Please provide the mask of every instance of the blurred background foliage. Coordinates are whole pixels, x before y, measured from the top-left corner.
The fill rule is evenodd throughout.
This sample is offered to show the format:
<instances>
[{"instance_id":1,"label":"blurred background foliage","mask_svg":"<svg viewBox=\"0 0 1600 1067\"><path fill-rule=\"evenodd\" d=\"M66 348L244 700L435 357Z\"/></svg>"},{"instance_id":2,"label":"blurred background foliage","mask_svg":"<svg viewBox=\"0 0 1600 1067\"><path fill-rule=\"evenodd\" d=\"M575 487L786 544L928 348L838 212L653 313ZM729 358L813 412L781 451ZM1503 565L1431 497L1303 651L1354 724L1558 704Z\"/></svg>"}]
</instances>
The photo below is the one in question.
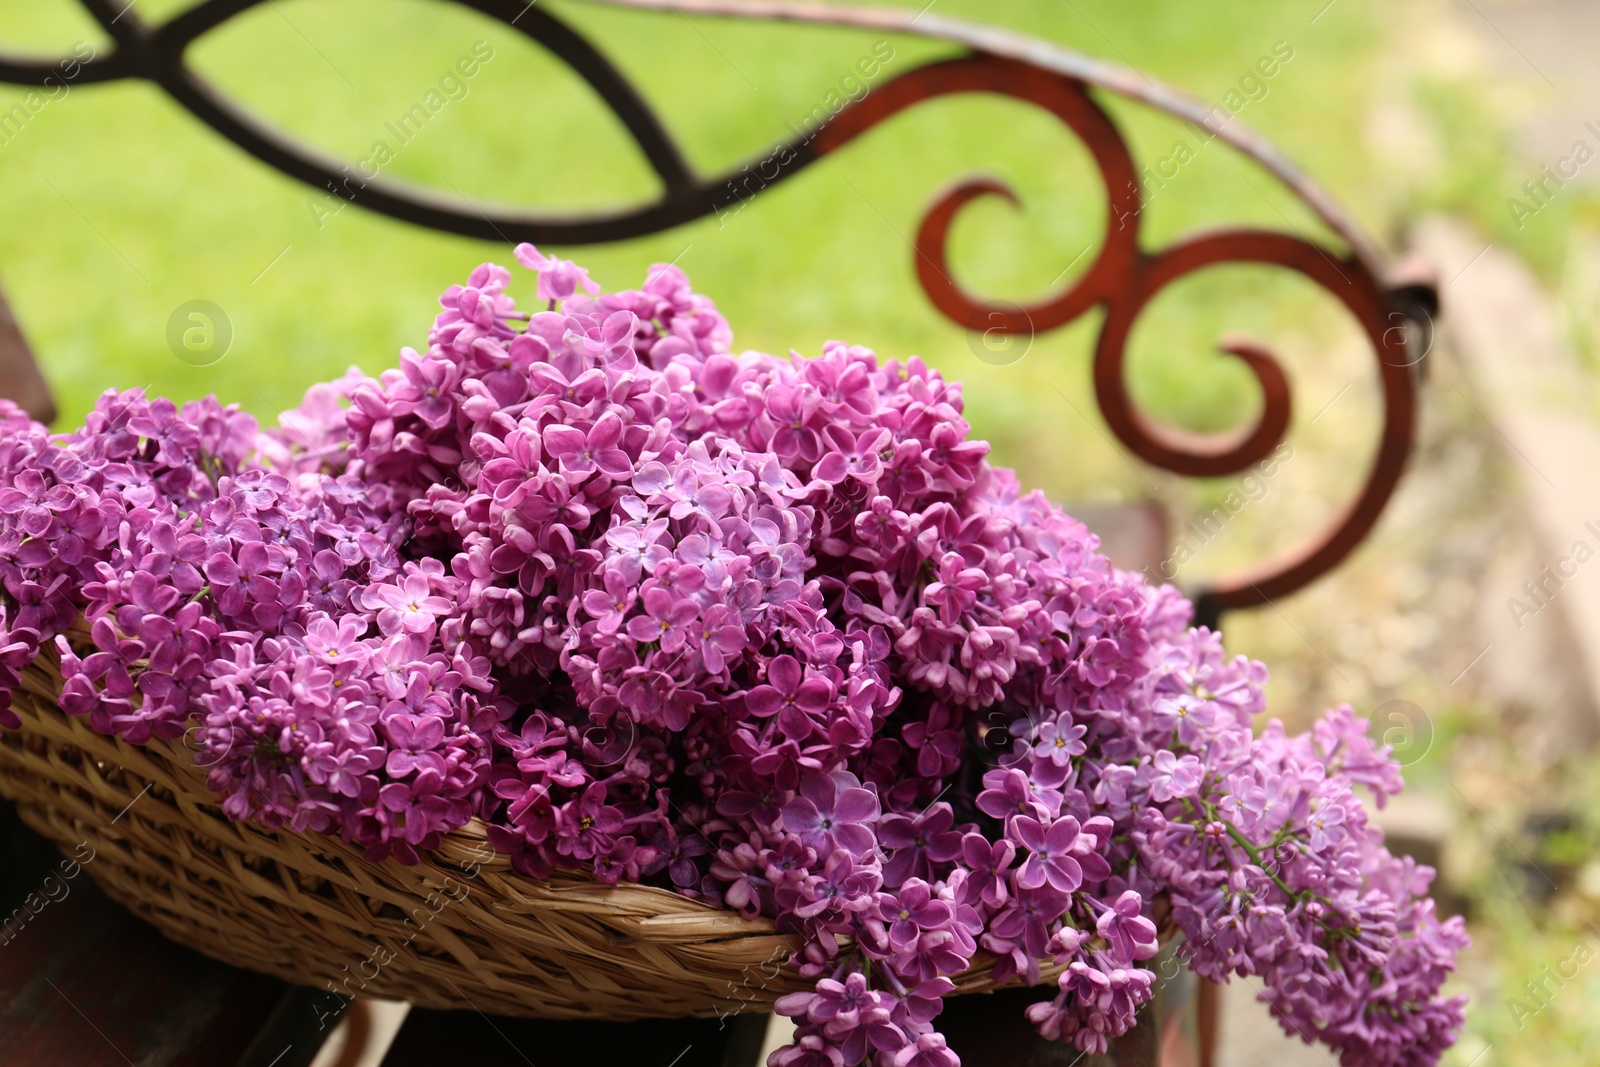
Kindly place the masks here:
<instances>
[{"instance_id":1,"label":"blurred background foliage","mask_svg":"<svg viewBox=\"0 0 1600 1067\"><path fill-rule=\"evenodd\" d=\"M392 364L399 345L422 343L437 293L485 257L509 263L509 248L428 233L353 209L329 215L326 200L228 146L149 84L75 87L0 151L8 202L0 223L0 273L73 424L103 387L142 385L178 398L213 392L268 417L352 362L372 372ZM918 353L966 384L973 423L1029 481L1069 500L1149 492L1096 431L1086 366L1095 317L1035 340L1024 359L1003 368L977 360L963 332L933 313L915 282L908 239L938 187L976 170L1004 177L1021 194L1020 211L995 200L973 206L957 225L951 254L960 280L980 293L1020 301L1064 287L1089 264L1107 221L1104 194L1087 153L1050 115L1008 99L977 96L926 102L738 213L625 244L572 251L606 287L637 285L652 262L676 260L733 321L739 346L812 352L836 336L894 356ZM362 160L379 138L397 147L386 175L430 187L458 201L591 211L650 197L655 179L616 122L580 80L520 35L455 5L417 0L274 0L222 25L192 49L195 66L263 119L340 158ZM1249 5L1158 4L1135 12L1115 4L944 3L938 14L1005 24L1118 60L1215 102L1281 40L1294 54L1239 118L1262 128L1381 232L1389 222L1378 178L1362 161L1361 104L1326 86L1371 87L1356 71L1382 54L1372 7L1348 1L1313 25L1288 7L1267 19ZM759 156L803 118L880 38L872 34L618 11L557 0L548 7L594 38L644 90L699 170L717 173ZM1349 341L1346 379L1370 379L1342 311L1307 284L1272 270L1220 267L1172 287L1142 319L1132 360L1135 393L1153 414L1197 430L1221 430L1255 415L1253 380L1211 344L1229 329L1263 334L1297 363L1322 360L1331 338ZM1151 248L1200 226L1249 223L1318 232L1308 211L1224 146L1207 145L1151 200L1144 233ZM222 363L198 369L174 360L164 341L168 315L187 299L211 299L231 315L236 341ZM63 50L80 40L106 45L71 2L1 2L7 45ZM386 128L480 40L495 50L460 98L403 147ZM1116 100L1106 100L1140 160L1154 162L1180 140L1200 146L1193 129ZM900 38L880 80L953 49ZM169 0L142 0L136 14L154 22L187 5ZM1307 396L1301 415L1313 415L1329 394Z\"/></svg>"}]
</instances>

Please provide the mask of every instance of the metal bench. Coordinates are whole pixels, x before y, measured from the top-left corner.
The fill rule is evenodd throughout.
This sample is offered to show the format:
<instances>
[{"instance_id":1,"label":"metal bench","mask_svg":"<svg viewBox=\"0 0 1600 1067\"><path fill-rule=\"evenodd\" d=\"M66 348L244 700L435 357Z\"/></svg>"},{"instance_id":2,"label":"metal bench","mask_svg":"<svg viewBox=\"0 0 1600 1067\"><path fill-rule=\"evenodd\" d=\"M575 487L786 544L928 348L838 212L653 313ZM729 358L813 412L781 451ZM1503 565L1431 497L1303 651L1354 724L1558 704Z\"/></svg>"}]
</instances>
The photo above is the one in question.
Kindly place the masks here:
<instances>
[{"instance_id":1,"label":"metal bench","mask_svg":"<svg viewBox=\"0 0 1600 1067\"><path fill-rule=\"evenodd\" d=\"M992 93L1023 100L1055 114L1088 147L1103 180L1110 221L1097 257L1071 287L1029 306L978 300L952 281L945 249L952 221L981 196L1016 197L1003 183L971 179L949 188L929 207L915 238L914 270L935 309L968 330L1011 335L1053 331L1097 307L1105 312L1094 349L1093 382L1100 413L1121 446L1149 464L1191 478L1240 473L1270 455L1288 431L1291 389L1273 353L1255 342L1229 339L1218 347L1246 364L1262 391L1261 413L1253 424L1221 435L1194 435L1157 422L1137 408L1129 392L1124 359L1130 331L1144 308L1166 285L1203 268L1227 263L1276 265L1313 281L1349 311L1370 342L1383 399L1382 431L1364 484L1328 527L1286 554L1192 589L1200 622L1216 627L1226 611L1257 606L1296 591L1337 566L1369 533L1397 485L1413 443L1419 378L1438 307L1436 288L1414 268L1398 274L1325 192L1231 116L1128 70L1032 38L921 12L754 0L590 0L645 11L848 27L946 42L950 56L898 74L830 113L802 136L725 175L697 175L641 93L600 50L544 6L519 0L453 0L519 31L570 65L614 112L662 181L659 198L605 212L573 216L485 208L378 176L351 182L345 166L263 126L211 88L183 59L196 37L263 0L208 0L156 26L120 0L81 0L115 46L81 65L79 84L133 78L154 82L206 124L270 167L358 206L418 225L489 241L571 246L625 240L736 210L919 102L951 94ZM288 1067L309 1062L317 1041L304 1025L316 1007L308 998L153 942L154 935L95 895L83 881L66 904L44 914L29 954L0 950L0 1025L0 1065L42 1063L46 1048L69 1063L99 1063L113 1035L142 1063L234 1063ZM1247 157L1295 194L1344 246L1322 244L1296 233L1243 227L1189 236L1154 251L1140 241L1144 196L1133 154L1098 98L1117 95L1175 117ZM604 1026L488 1019L418 1011L408 1021L386 1062L393 1067L465 1058L480 1064L640 1062L641 1049L664 1066L747 1067L759 1046L764 1016ZM48 1000L38 989L94 951L143 953L139 981L206 1004L145 1043L134 1012L125 1010L126 1027L96 1035L83 1017L57 1005L27 1017L31 1044L12 1039L19 1004ZM951 1001L940 1024L971 1067L1079 1063L1075 1050L1037 1039L1018 1008L1034 993L1017 991ZM1201 982L1199 995L1160 1002L1105 1062L1208 1067L1216 1034L1215 991ZM1166 553L1161 514L1137 506L1085 512L1120 566L1156 566ZM54 414L43 380L0 303L0 390L43 419ZM41 86L60 64L0 56L0 81ZM48 871L49 861L18 827L0 825L0 846L30 852L18 871ZM2 883L6 903L31 890L29 876ZM108 987L102 1026L119 1026L115 996ZM77 939L59 937L71 915Z\"/></svg>"}]
</instances>

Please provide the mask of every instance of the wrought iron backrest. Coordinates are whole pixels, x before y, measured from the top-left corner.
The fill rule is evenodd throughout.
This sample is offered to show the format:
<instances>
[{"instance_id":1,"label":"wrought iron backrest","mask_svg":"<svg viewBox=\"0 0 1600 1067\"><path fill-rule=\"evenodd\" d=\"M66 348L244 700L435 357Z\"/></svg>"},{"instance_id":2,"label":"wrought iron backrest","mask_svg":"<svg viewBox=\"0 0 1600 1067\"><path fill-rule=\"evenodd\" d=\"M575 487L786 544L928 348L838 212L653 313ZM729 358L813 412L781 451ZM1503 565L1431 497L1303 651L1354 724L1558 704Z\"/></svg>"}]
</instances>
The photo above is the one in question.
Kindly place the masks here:
<instances>
[{"instance_id":1,"label":"wrought iron backrest","mask_svg":"<svg viewBox=\"0 0 1600 1067\"><path fill-rule=\"evenodd\" d=\"M1134 407L1124 365L1129 334L1141 310L1164 286L1203 267L1225 263L1278 265L1307 277L1345 305L1362 326L1376 356L1384 409L1380 441L1369 473L1357 496L1330 525L1286 554L1194 590L1199 620L1214 625L1224 610L1260 604L1301 588L1342 561L1371 530L1399 481L1414 439L1419 368L1430 341L1438 294L1427 281L1386 278L1380 254L1323 190L1232 117L1219 124L1204 104L1132 72L1023 35L920 12L757 0L584 0L614 7L869 29L951 42L964 51L898 75L832 115L817 129L724 176L696 175L645 99L596 47L534 0L449 0L498 20L547 48L586 80L627 128L665 187L658 199L606 214L552 215L481 209L380 177L350 183L346 166L285 138L230 103L186 65L183 53L199 36L264 0L207 0L159 25L146 24L126 0L81 0L115 44L110 52L81 63L77 83L146 78L232 142L286 174L377 212L426 227L487 240L575 245L616 241L651 234L729 209L798 173L917 102L948 94L987 92L1027 101L1053 113L1085 143L1100 170L1111 208L1103 245L1089 270L1067 290L1028 307L977 300L951 280L945 245L952 221L965 205L984 195L1017 199L1005 185L991 180L968 180L940 194L923 219L915 242L919 283L942 314L970 330L1038 333L1063 326L1097 305L1105 310L1092 365L1099 410L1122 445L1151 464L1188 477L1215 477L1240 472L1270 456L1288 429L1291 404L1288 379L1272 353L1253 343L1223 342L1220 349L1246 362L1262 390L1262 410L1254 426L1224 434L1195 435L1156 422ZM1091 90L1117 94L1196 125L1264 167L1308 206L1346 247L1345 252L1287 232L1242 227L1190 236L1152 253L1140 245L1141 190L1128 144ZM0 55L0 81L43 86L64 68L60 61L26 61Z\"/></svg>"}]
</instances>

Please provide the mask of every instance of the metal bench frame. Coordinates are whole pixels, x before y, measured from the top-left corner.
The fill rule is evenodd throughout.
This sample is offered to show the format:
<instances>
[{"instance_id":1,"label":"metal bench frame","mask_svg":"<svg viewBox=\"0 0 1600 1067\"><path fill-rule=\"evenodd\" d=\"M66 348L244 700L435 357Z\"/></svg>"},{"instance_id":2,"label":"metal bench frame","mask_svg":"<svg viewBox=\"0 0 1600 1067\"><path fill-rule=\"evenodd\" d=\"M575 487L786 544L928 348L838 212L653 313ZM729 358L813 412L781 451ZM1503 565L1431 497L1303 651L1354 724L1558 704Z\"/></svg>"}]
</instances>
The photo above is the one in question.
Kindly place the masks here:
<instances>
[{"instance_id":1,"label":"metal bench frame","mask_svg":"<svg viewBox=\"0 0 1600 1067\"><path fill-rule=\"evenodd\" d=\"M521 0L450 0L507 24L569 64L615 113L659 177L664 191L653 201L610 212L573 216L484 207L379 176L351 185L345 163L321 155L264 125L221 95L185 63L185 51L199 36L264 0L207 0L160 25L147 25L123 0L81 0L113 40L112 50L82 63L74 80L81 84L131 78L151 80L209 126L276 170L366 208L433 229L494 241L579 245L638 238L721 212L788 179L915 103L952 93L996 93L1031 102L1053 113L1085 142L1103 178L1111 220L1096 260L1068 290L1028 307L976 299L950 279L945 239L960 208L981 196L1017 197L996 180L964 180L938 197L923 219L915 241L917 277L936 309L970 330L1028 333L1052 331L1097 306L1105 308L1092 373L1100 411L1119 442L1140 459L1187 477L1217 477L1240 472L1270 455L1288 428L1291 405L1288 379L1270 350L1252 342L1227 339L1219 347L1247 364L1262 390L1262 411L1254 425L1222 435L1193 435L1156 422L1137 409L1127 387L1125 357L1128 335L1141 310L1165 285L1205 267L1225 263L1275 264L1305 276L1346 306L1373 347L1383 398L1383 426L1374 459L1360 492L1326 529L1275 559L1193 589L1200 621L1215 625L1224 610L1261 604L1299 589L1340 563L1370 532L1399 481L1414 439L1419 375L1438 305L1436 289L1423 279L1386 274L1383 257L1328 194L1235 118L1217 123L1214 108L1128 70L1030 37L923 12L753 0L585 0L609 7L867 29L951 42L958 54L897 75L839 111L818 129L724 175L697 176L648 102L598 48L544 7ZM1293 192L1346 247L1340 251L1295 232L1237 228L1195 235L1153 252L1140 246L1141 192L1132 155L1118 128L1094 98L1100 92L1115 94L1167 113L1232 146ZM0 81L35 86L60 75L61 62L0 55Z\"/></svg>"}]
</instances>

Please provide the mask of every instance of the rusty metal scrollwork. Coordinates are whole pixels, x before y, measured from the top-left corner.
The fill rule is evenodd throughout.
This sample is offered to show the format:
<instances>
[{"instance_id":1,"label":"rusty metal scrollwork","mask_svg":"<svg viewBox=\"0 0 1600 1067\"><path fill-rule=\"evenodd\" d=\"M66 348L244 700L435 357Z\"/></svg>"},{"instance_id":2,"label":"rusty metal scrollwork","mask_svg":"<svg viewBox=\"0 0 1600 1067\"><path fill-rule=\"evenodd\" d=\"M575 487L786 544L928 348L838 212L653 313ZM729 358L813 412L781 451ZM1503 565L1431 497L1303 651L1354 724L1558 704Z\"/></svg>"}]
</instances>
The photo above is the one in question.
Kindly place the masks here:
<instances>
[{"instance_id":1,"label":"rusty metal scrollwork","mask_svg":"<svg viewBox=\"0 0 1600 1067\"><path fill-rule=\"evenodd\" d=\"M1098 306L1105 312L1094 354L1093 377L1099 407L1112 432L1135 456L1183 476L1214 477L1242 471L1271 453L1288 429L1292 402L1288 379L1274 354L1254 341L1224 340L1218 347L1250 368L1262 393L1261 413L1253 425L1224 434L1196 436L1156 422L1135 407L1126 383L1125 350L1137 316L1166 285L1217 264L1266 264L1299 273L1339 301L1363 328L1376 356L1384 410L1380 442L1362 490L1328 528L1281 557L1194 590L1200 620L1214 624L1222 611L1261 603L1299 589L1342 561L1372 529L1400 478L1415 432L1418 369L1437 306L1436 290L1425 281L1389 283L1376 250L1322 190L1238 122L1213 128L1201 103L1124 69L1021 35L923 13L765 0L586 0L608 6L691 15L843 26L943 40L961 51L899 75L839 111L811 136L788 143L756 163L711 179L696 174L646 100L600 50L543 6L520 0L450 0L513 28L569 64L616 114L656 173L663 187L657 199L617 211L574 216L488 208L380 177L349 189L341 163L294 142L229 101L185 64L185 51L205 33L265 0L206 0L159 25L146 24L125 0L81 0L112 40L112 50L80 65L79 84L139 77L155 83L206 124L268 165L317 188L404 221L481 239L573 245L614 241L650 234L721 212L749 196L749 166L759 167L759 192L789 178L909 107L951 93L992 93L1027 101L1054 114L1089 150L1103 179L1110 218L1097 258L1066 290L1025 308L974 298L952 281L945 246L953 220L980 196L1016 197L1006 186L988 179L962 181L938 197L923 219L916 240L916 276L938 311L969 329L1010 332L1054 330ZM1346 247L1341 251L1283 231L1235 229L1192 236L1153 253L1139 243L1141 199L1134 161L1116 125L1094 98L1097 91L1117 94L1193 123L1252 159L1302 200ZM36 85L58 70L59 63L0 55L0 81Z\"/></svg>"}]
</instances>

